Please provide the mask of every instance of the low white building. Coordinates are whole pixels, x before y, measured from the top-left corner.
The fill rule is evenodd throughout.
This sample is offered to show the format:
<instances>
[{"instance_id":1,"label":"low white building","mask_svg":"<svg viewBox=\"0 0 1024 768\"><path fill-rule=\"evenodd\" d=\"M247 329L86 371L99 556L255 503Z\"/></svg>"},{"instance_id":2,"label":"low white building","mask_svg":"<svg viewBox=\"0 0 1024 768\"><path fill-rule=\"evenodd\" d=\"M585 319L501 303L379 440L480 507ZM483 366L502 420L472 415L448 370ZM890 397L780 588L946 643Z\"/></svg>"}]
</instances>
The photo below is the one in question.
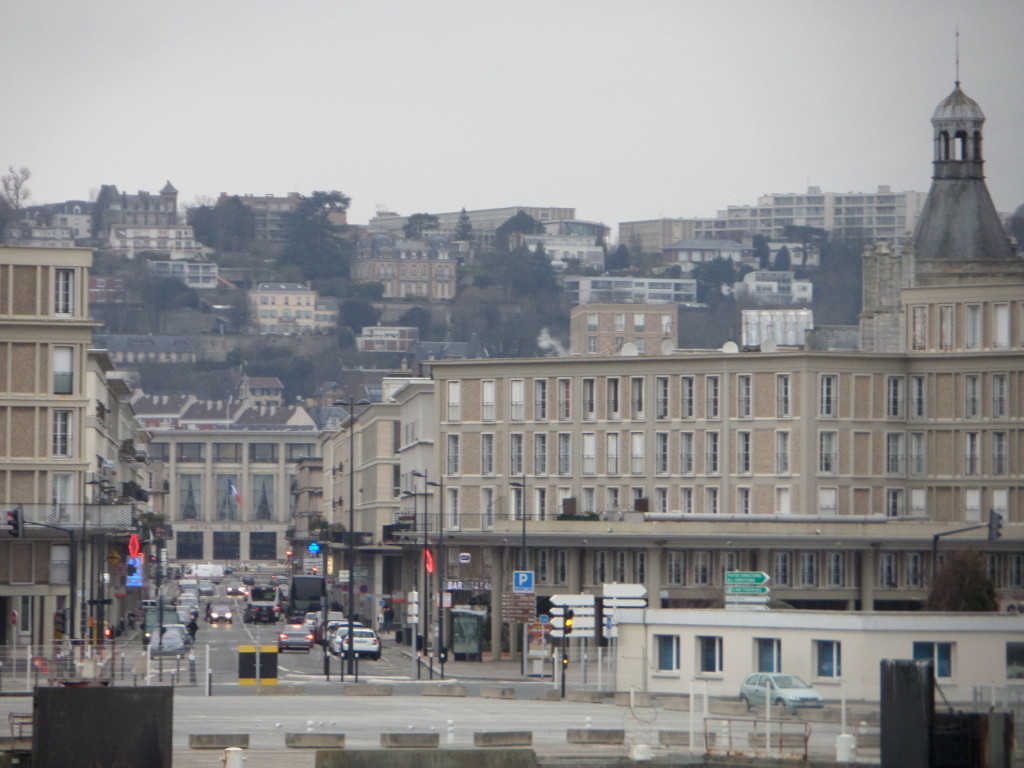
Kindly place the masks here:
<instances>
[{"instance_id":1,"label":"low white building","mask_svg":"<svg viewBox=\"0 0 1024 768\"><path fill-rule=\"evenodd\" d=\"M743 348L760 347L770 340L778 346L803 347L806 332L814 329L813 311L809 309L798 309L794 310L742 310L741 315L742 329L741 336Z\"/></svg>"},{"instance_id":2,"label":"low white building","mask_svg":"<svg viewBox=\"0 0 1024 768\"><path fill-rule=\"evenodd\" d=\"M657 610L620 611L616 652L616 691L635 690L666 694L688 693L691 681L706 684L709 696L737 698L743 678L754 672L784 672L801 676L827 700L847 699L874 702L880 701L880 663L889 659L931 659L935 664L936 679L947 701L956 702L972 701L975 687L1019 687L1024 691L1024 617L1017 614L846 612L799 610Z\"/></svg>"},{"instance_id":3,"label":"low white building","mask_svg":"<svg viewBox=\"0 0 1024 768\"><path fill-rule=\"evenodd\" d=\"M750 298L762 303L775 304L809 304L813 297L813 286L810 280L797 280L792 271L758 270L745 274L741 282L733 283L733 289L737 298Z\"/></svg>"},{"instance_id":4,"label":"low white building","mask_svg":"<svg viewBox=\"0 0 1024 768\"><path fill-rule=\"evenodd\" d=\"M112 228L109 237L109 247L112 252L133 259L141 252L154 253L173 260L202 258L207 250L196 240L191 226L180 225L175 227L121 226Z\"/></svg>"},{"instance_id":5,"label":"low white building","mask_svg":"<svg viewBox=\"0 0 1024 768\"><path fill-rule=\"evenodd\" d=\"M527 235L522 238L524 244L532 251L536 251L539 244L543 246L545 253L556 269L565 269L570 261L577 261L581 266L595 268L603 271L605 258L604 245L596 244L594 236L570 235L549 235Z\"/></svg>"}]
</instances>

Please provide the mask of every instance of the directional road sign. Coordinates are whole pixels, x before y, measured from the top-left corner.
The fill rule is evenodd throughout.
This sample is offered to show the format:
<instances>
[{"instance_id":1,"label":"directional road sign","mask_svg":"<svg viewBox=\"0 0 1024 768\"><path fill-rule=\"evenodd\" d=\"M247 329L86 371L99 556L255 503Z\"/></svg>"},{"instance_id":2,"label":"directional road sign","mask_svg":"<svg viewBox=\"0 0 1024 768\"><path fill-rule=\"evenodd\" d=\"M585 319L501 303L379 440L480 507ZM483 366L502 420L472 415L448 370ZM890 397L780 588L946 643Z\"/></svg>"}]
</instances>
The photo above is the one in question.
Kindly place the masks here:
<instances>
[{"instance_id":1,"label":"directional road sign","mask_svg":"<svg viewBox=\"0 0 1024 768\"><path fill-rule=\"evenodd\" d=\"M573 594L571 595L553 595L550 599L552 604L560 606L566 606L576 608L582 606L588 606L593 607L595 603L595 596L591 594Z\"/></svg>"},{"instance_id":2,"label":"directional road sign","mask_svg":"<svg viewBox=\"0 0 1024 768\"><path fill-rule=\"evenodd\" d=\"M771 598L767 595L734 595L729 597L729 603L752 605L764 605L768 603Z\"/></svg>"},{"instance_id":3,"label":"directional road sign","mask_svg":"<svg viewBox=\"0 0 1024 768\"><path fill-rule=\"evenodd\" d=\"M769 587L765 585L753 584L725 584L726 595L767 595L770 591Z\"/></svg>"},{"instance_id":4,"label":"directional road sign","mask_svg":"<svg viewBox=\"0 0 1024 768\"><path fill-rule=\"evenodd\" d=\"M749 584L760 585L767 584L770 580L769 574L762 572L738 571L730 571L725 573L725 585L732 585Z\"/></svg>"},{"instance_id":5,"label":"directional road sign","mask_svg":"<svg viewBox=\"0 0 1024 768\"><path fill-rule=\"evenodd\" d=\"M643 584L623 583L603 583L603 596L606 598L645 598L647 594L647 589Z\"/></svg>"}]
</instances>

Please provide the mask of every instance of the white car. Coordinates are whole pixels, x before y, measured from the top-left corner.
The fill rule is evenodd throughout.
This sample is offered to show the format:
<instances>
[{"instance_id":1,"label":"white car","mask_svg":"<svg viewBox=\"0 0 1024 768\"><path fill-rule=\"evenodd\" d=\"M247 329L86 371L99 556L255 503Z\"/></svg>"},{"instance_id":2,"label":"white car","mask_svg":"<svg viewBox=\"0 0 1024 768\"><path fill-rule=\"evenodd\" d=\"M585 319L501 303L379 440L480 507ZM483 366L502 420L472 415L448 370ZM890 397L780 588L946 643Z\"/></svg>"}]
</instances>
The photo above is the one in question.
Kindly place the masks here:
<instances>
[{"instance_id":1,"label":"white car","mask_svg":"<svg viewBox=\"0 0 1024 768\"><path fill-rule=\"evenodd\" d=\"M303 626L307 631L313 632L318 625L322 616L320 612L309 612L305 614Z\"/></svg>"},{"instance_id":2,"label":"white car","mask_svg":"<svg viewBox=\"0 0 1024 768\"><path fill-rule=\"evenodd\" d=\"M368 657L374 660L379 660L381 653L381 644L377 633L371 628L360 626L354 626L352 632L355 655L359 657ZM348 655L348 635L349 629L347 623L338 627L330 642L330 650L335 655Z\"/></svg>"}]
</instances>

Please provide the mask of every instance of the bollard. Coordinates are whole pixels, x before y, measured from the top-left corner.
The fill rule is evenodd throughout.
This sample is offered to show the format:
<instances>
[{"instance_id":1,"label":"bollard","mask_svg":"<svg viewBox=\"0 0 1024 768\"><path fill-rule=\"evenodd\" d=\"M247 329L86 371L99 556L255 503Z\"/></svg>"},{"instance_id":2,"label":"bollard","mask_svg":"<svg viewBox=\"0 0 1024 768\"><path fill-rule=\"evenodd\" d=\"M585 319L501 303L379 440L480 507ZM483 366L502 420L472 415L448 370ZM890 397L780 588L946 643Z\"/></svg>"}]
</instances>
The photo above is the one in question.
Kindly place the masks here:
<instances>
[{"instance_id":1,"label":"bollard","mask_svg":"<svg viewBox=\"0 0 1024 768\"><path fill-rule=\"evenodd\" d=\"M854 762L856 754L856 743L854 734L844 734L837 735L836 744L836 762L843 763L849 763Z\"/></svg>"},{"instance_id":2,"label":"bollard","mask_svg":"<svg viewBox=\"0 0 1024 768\"><path fill-rule=\"evenodd\" d=\"M448 719L446 725L446 739L448 744L455 744L455 733L454 720Z\"/></svg>"},{"instance_id":3,"label":"bollard","mask_svg":"<svg viewBox=\"0 0 1024 768\"><path fill-rule=\"evenodd\" d=\"M190 684L194 686L197 682L197 675L196 662L194 654L190 654L189 659L189 674Z\"/></svg>"},{"instance_id":4,"label":"bollard","mask_svg":"<svg viewBox=\"0 0 1024 768\"><path fill-rule=\"evenodd\" d=\"M225 749L222 761L223 768L244 768L246 761L244 751L240 748L233 747Z\"/></svg>"},{"instance_id":5,"label":"bollard","mask_svg":"<svg viewBox=\"0 0 1024 768\"><path fill-rule=\"evenodd\" d=\"M212 696L212 692L213 676L212 669L208 669L207 674L207 696Z\"/></svg>"}]
</instances>

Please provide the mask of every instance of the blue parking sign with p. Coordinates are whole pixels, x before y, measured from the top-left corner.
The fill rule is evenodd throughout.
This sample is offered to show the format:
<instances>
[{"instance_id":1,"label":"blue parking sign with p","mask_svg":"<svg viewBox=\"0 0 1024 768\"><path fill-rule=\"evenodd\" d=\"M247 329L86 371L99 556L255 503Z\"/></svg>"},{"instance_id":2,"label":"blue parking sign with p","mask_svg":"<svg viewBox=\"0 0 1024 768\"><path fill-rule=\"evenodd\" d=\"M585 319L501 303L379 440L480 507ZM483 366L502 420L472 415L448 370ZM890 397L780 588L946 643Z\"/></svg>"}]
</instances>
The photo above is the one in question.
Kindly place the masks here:
<instances>
[{"instance_id":1,"label":"blue parking sign with p","mask_svg":"<svg viewBox=\"0 0 1024 768\"><path fill-rule=\"evenodd\" d=\"M513 592L526 592L530 593L534 592L534 571L513 571Z\"/></svg>"}]
</instances>

